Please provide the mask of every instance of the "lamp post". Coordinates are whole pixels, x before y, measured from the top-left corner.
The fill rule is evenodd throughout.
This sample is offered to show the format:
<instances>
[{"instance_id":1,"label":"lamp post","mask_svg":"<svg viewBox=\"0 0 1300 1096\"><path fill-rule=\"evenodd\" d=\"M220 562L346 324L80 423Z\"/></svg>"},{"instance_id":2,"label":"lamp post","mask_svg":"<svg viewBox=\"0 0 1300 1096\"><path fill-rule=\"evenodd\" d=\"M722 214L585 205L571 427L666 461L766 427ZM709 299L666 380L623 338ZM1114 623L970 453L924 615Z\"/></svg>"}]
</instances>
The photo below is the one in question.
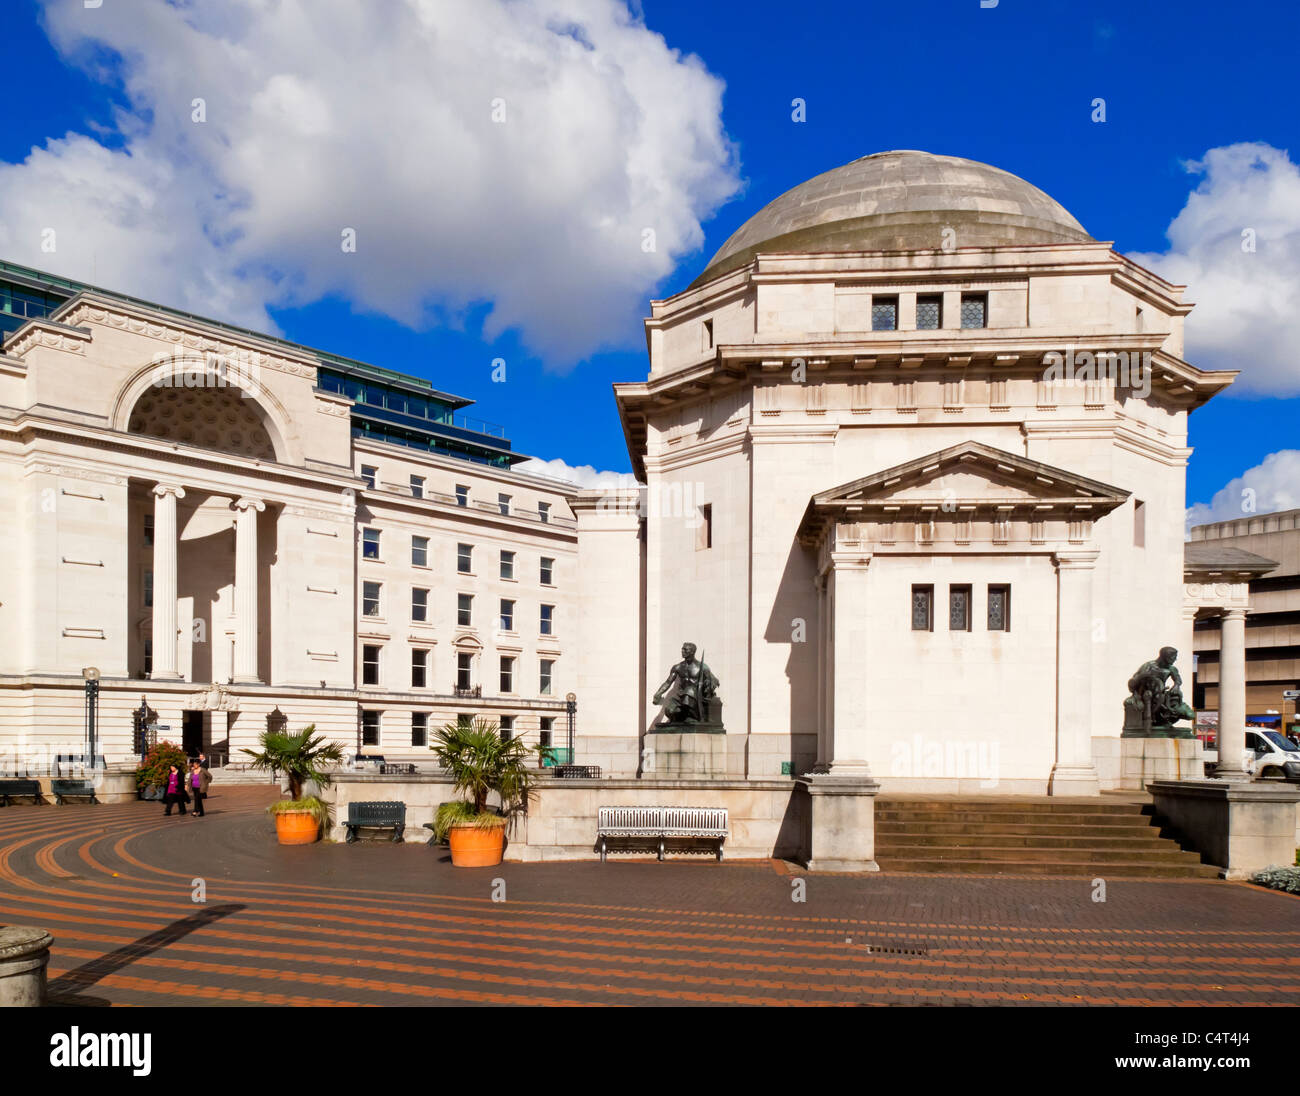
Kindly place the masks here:
<instances>
[{"instance_id":1,"label":"lamp post","mask_svg":"<svg viewBox=\"0 0 1300 1096\"><path fill-rule=\"evenodd\" d=\"M97 667L87 667L82 670L85 690L85 732L87 756L87 764L93 767L95 763L96 750L97 714L100 672Z\"/></svg>"},{"instance_id":2,"label":"lamp post","mask_svg":"<svg viewBox=\"0 0 1300 1096\"><path fill-rule=\"evenodd\" d=\"M574 753L575 736L576 694L570 691L566 696L567 736L568 764L576 764Z\"/></svg>"}]
</instances>

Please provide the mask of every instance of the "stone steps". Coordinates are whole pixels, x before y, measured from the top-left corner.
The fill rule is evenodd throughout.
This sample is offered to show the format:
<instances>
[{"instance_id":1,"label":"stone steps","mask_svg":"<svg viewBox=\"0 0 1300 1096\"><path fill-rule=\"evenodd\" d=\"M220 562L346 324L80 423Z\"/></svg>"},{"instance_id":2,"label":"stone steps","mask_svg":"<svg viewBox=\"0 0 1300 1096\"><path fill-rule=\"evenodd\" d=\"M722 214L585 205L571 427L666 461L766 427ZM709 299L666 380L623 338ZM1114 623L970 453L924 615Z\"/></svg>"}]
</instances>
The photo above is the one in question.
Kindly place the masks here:
<instances>
[{"instance_id":1,"label":"stone steps","mask_svg":"<svg viewBox=\"0 0 1300 1096\"><path fill-rule=\"evenodd\" d=\"M1217 878L1218 868L1201 863L1199 854L1181 849L1176 841L1161 836L1148 813L1149 806L1138 800L964 799L878 800L876 811L876 860L882 871L915 872L1056 875L1100 877Z\"/></svg>"}]
</instances>

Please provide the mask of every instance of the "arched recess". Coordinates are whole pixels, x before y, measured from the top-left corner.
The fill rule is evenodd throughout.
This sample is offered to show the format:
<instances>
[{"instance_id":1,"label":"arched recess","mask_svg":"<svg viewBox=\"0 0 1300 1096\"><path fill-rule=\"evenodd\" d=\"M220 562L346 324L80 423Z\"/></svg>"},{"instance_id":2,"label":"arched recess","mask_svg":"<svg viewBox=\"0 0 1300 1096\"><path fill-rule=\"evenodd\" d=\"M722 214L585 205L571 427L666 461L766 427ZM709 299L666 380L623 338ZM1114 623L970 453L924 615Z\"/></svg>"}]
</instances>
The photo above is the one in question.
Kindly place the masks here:
<instances>
[{"instance_id":1,"label":"arched recess","mask_svg":"<svg viewBox=\"0 0 1300 1096\"><path fill-rule=\"evenodd\" d=\"M215 359L195 357L142 366L124 385L113 405L112 429L235 453L242 456L282 463L301 463L301 457L292 443L287 412L273 394L244 371L227 369Z\"/></svg>"}]
</instances>

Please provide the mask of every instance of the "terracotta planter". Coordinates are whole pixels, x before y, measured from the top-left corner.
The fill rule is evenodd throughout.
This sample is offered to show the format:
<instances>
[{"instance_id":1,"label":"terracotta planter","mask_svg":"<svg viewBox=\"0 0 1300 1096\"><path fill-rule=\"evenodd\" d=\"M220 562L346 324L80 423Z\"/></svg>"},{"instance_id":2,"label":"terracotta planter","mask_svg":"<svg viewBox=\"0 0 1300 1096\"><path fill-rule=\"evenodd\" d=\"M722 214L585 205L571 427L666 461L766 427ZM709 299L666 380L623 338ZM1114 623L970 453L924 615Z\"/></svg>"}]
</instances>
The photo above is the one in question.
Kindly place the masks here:
<instances>
[{"instance_id":1,"label":"terracotta planter","mask_svg":"<svg viewBox=\"0 0 1300 1096\"><path fill-rule=\"evenodd\" d=\"M502 862L505 832L504 824L483 828L467 824L454 824L449 830L449 843L454 866L469 867L496 866Z\"/></svg>"},{"instance_id":2,"label":"terracotta planter","mask_svg":"<svg viewBox=\"0 0 1300 1096\"><path fill-rule=\"evenodd\" d=\"M314 843L318 840L320 827L316 818L311 812L303 811L280 812L274 815L279 843L283 845L298 845Z\"/></svg>"}]
</instances>

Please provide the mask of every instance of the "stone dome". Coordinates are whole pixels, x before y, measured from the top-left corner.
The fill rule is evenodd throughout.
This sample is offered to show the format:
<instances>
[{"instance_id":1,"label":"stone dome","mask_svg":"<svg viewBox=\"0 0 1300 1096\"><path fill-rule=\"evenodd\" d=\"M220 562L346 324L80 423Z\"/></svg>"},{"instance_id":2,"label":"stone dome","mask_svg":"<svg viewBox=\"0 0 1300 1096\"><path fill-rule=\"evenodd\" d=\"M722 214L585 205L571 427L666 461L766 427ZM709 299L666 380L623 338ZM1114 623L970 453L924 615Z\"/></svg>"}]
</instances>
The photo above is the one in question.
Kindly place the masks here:
<instances>
[{"instance_id":1,"label":"stone dome","mask_svg":"<svg viewBox=\"0 0 1300 1096\"><path fill-rule=\"evenodd\" d=\"M742 225L724 244L692 285L698 285L750 262L758 252L814 252L925 250L943 247L943 227L953 227L956 247L986 247L1083 242L1092 239L1075 218L1049 195L1013 174L977 161L902 149L869 155L810 179L776 198Z\"/></svg>"}]
</instances>

